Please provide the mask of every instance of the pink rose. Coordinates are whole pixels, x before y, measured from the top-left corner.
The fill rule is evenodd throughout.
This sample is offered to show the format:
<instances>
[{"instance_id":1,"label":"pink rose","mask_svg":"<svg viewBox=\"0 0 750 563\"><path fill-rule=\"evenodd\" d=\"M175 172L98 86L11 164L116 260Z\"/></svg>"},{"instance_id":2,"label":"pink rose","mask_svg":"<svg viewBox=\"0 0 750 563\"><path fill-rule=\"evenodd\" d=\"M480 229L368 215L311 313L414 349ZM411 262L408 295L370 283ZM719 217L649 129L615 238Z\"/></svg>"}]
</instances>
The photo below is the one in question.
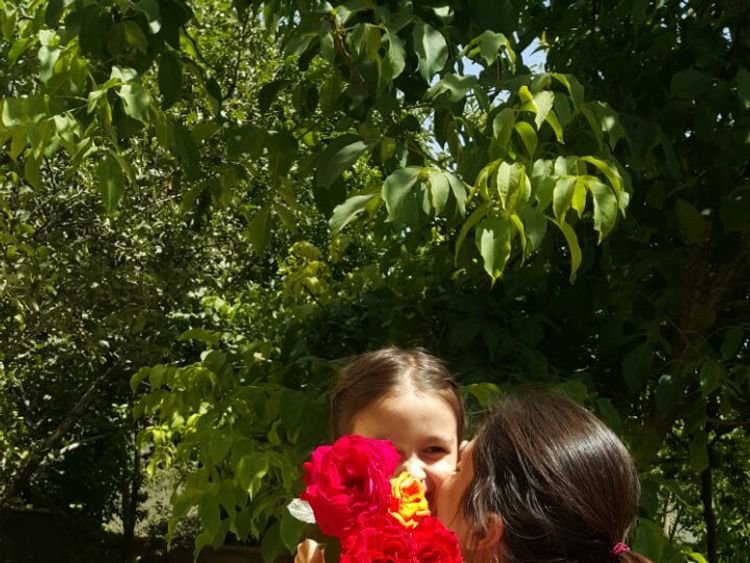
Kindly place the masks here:
<instances>
[{"instance_id":1,"label":"pink rose","mask_svg":"<svg viewBox=\"0 0 750 563\"><path fill-rule=\"evenodd\" d=\"M359 515L377 511L381 511L387 514L391 493L390 477L400 462L399 455L390 441L376 440L354 435L340 437L332 446L320 446L313 451L311 461L304 464L306 488L300 498L309 502L314 512L317 524L323 534L343 539Z\"/></svg>"},{"instance_id":2,"label":"pink rose","mask_svg":"<svg viewBox=\"0 0 750 563\"><path fill-rule=\"evenodd\" d=\"M455 533L445 527L436 517L426 516L419 520L418 524L412 531L412 540L416 554L416 560L420 563L460 563L462 559L458 539Z\"/></svg>"},{"instance_id":3,"label":"pink rose","mask_svg":"<svg viewBox=\"0 0 750 563\"><path fill-rule=\"evenodd\" d=\"M339 563L418 563L410 531L388 513L367 513L360 516L350 534L342 540L341 553Z\"/></svg>"}]
</instances>

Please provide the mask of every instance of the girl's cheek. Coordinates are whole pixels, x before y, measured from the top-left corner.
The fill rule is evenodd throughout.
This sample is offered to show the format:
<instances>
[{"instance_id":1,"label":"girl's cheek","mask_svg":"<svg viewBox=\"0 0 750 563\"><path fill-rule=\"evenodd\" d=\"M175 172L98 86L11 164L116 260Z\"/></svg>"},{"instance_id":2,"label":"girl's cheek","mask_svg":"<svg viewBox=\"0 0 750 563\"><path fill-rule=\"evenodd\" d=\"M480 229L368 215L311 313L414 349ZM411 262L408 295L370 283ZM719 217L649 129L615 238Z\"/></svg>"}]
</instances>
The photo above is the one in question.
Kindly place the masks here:
<instances>
[{"instance_id":1,"label":"girl's cheek","mask_svg":"<svg viewBox=\"0 0 750 563\"><path fill-rule=\"evenodd\" d=\"M430 467L429 474L430 479L433 488L439 488L446 479L451 475L455 473L456 469L455 464L447 460L442 460Z\"/></svg>"}]
</instances>

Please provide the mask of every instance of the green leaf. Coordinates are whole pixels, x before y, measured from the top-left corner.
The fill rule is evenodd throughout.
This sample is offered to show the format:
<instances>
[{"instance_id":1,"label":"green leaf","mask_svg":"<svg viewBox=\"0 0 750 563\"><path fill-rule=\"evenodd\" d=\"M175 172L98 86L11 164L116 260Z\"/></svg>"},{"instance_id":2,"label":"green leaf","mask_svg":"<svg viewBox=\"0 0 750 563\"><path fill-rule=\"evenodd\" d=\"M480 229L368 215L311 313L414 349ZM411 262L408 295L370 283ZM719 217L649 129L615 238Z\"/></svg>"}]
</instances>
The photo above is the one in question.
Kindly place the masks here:
<instances>
[{"instance_id":1,"label":"green leaf","mask_svg":"<svg viewBox=\"0 0 750 563\"><path fill-rule=\"evenodd\" d=\"M455 175L449 172L444 172L444 173L448 180L453 195L456 201L458 211L462 216L465 215L465 209L467 194L467 188L465 183Z\"/></svg>"},{"instance_id":2,"label":"green leaf","mask_svg":"<svg viewBox=\"0 0 750 563\"><path fill-rule=\"evenodd\" d=\"M522 261L530 254L527 250L527 238L524 225L520 217L516 212L512 212L509 217L510 221L514 228L518 233L521 245L522 257Z\"/></svg>"},{"instance_id":3,"label":"green leaf","mask_svg":"<svg viewBox=\"0 0 750 563\"><path fill-rule=\"evenodd\" d=\"M593 195L594 209L594 228L599 234L599 244L610 233L614 226L616 221L618 207L616 198L614 193L607 185L592 177L586 181L586 185Z\"/></svg>"},{"instance_id":4,"label":"green leaf","mask_svg":"<svg viewBox=\"0 0 750 563\"><path fill-rule=\"evenodd\" d=\"M564 135L562 125L561 125L555 112L551 110L546 117L546 121L550 126L553 130L556 136L556 139L559 143L564 144Z\"/></svg>"},{"instance_id":5,"label":"green leaf","mask_svg":"<svg viewBox=\"0 0 750 563\"><path fill-rule=\"evenodd\" d=\"M218 501L214 495L206 493L201 498L198 504L198 514L204 531L209 537L214 538L218 535L221 529L221 519Z\"/></svg>"},{"instance_id":6,"label":"green leaf","mask_svg":"<svg viewBox=\"0 0 750 563\"><path fill-rule=\"evenodd\" d=\"M511 253L511 227L505 215L494 214L485 218L477 227L475 233L475 243L483 259L484 269L494 281L501 277Z\"/></svg>"},{"instance_id":7,"label":"green leaf","mask_svg":"<svg viewBox=\"0 0 750 563\"><path fill-rule=\"evenodd\" d=\"M218 465L223 461L229 451L234 440L234 434L227 429L218 429L213 431L209 443L209 449L213 464Z\"/></svg>"},{"instance_id":8,"label":"green leaf","mask_svg":"<svg viewBox=\"0 0 750 563\"><path fill-rule=\"evenodd\" d=\"M582 259L582 255L576 234L574 230L569 224L564 221L560 221L556 223L562 232L566 240L570 254L571 260L571 272L569 278L570 284L575 281L577 271L580 266Z\"/></svg>"},{"instance_id":9,"label":"green leaf","mask_svg":"<svg viewBox=\"0 0 750 563\"><path fill-rule=\"evenodd\" d=\"M533 127L528 122L520 121L515 124L514 128L519 135L530 158L531 159L535 153L538 141L537 134Z\"/></svg>"},{"instance_id":10,"label":"green leaf","mask_svg":"<svg viewBox=\"0 0 750 563\"><path fill-rule=\"evenodd\" d=\"M244 154L248 154L252 158L256 159L261 157L265 145L266 135L265 131L253 125L245 125L235 128L229 128L226 132L227 149L228 155L232 158L236 158Z\"/></svg>"},{"instance_id":11,"label":"green leaf","mask_svg":"<svg viewBox=\"0 0 750 563\"><path fill-rule=\"evenodd\" d=\"M708 446L708 437L706 431L700 430L694 434L690 442L689 451L689 459L690 465L695 473L701 473L709 467Z\"/></svg>"},{"instance_id":12,"label":"green leaf","mask_svg":"<svg viewBox=\"0 0 750 563\"><path fill-rule=\"evenodd\" d=\"M533 102L536 109L535 123L537 131L545 121L554 104L554 93L550 91L540 91L534 95Z\"/></svg>"},{"instance_id":13,"label":"green leaf","mask_svg":"<svg viewBox=\"0 0 750 563\"><path fill-rule=\"evenodd\" d=\"M661 527L655 523L644 518L638 518L637 525L635 531L635 538L631 545L632 550L645 555L655 561L661 561L660 557L667 542Z\"/></svg>"},{"instance_id":14,"label":"green leaf","mask_svg":"<svg viewBox=\"0 0 750 563\"><path fill-rule=\"evenodd\" d=\"M610 184L615 193L619 195L623 192L623 180L618 170L606 162L598 158L591 156L585 156L578 159L579 163L582 161L592 165L604 174L607 180Z\"/></svg>"},{"instance_id":15,"label":"green leaf","mask_svg":"<svg viewBox=\"0 0 750 563\"><path fill-rule=\"evenodd\" d=\"M364 195L356 195L349 198L345 201L334 208L333 213L329 221L329 225L334 232L339 232L355 218L360 213L365 210L372 199L379 194L366 194Z\"/></svg>"},{"instance_id":16,"label":"green leaf","mask_svg":"<svg viewBox=\"0 0 750 563\"><path fill-rule=\"evenodd\" d=\"M623 426L620 414L612 402L610 398L598 398L596 401L597 408L602 417L609 427L619 435L622 431Z\"/></svg>"},{"instance_id":17,"label":"green leaf","mask_svg":"<svg viewBox=\"0 0 750 563\"><path fill-rule=\"evenodd\" d=\"M567 90L575 107L579 107L583 104L584 98L584 88L574 75L555 73L550 73L551 77L561 83Z\"/></svg>"},{"instance_id":18,"label":"green leaf","mask_svg":"<svg viewBox=\"0 0 750 563\"><path fill-rule=\"evenodd\" d=\"M474 16L476 22L481 22L482 27L495 31L499 31L508 34L514 33L518 28L519 9L523 4L509 0L476 0L468 5L474 5Z\"/></svg>"},{"instance_id":19,"label":"green leaf","mask_svg":"<svg viewBox=\"0 0 750 563\"><path fill-rule=\"evenodd\" d=\"M316 180L318 187L328 188L343 172L349 168L368 150L368 146L360 136L350 134L346 134L338 137L329 142L327 146L320 154L317 159L317 169Z\"/></svg>"},{"instance_id":20,"label":"green leaf","mask_svg":"<svg viewBox=\"0 0 750 563\"><path fill-rule=\"evenodd\" d=\"M201 553L205 547L211 545L213 538L208 532L203 532L197 536L194 542L194 549L193 553L194 561L198 561L199 557Z\"/></svg>"},{"instance_id":21,"label":"green leaf","mask_svg":"<svg viewBox=\"0 0 750 563\"><path fill-rule=\"evenodd\" d=\"M478 85L478 79L474 76L462 76L451 73L444 75L444 77L429 89L424 98L431 100L443 94L447 94L447 99L451 102L458 102L465 98L468 92Z\"/></svg>"},{"instance_id":22,"label":"green leaf","mask_svg":"<svg viewBox=\"0 0 750 563\"><path fill-rule=\"evenodd\" d=\"M2 124L9 128L20 126L27 118L27 105L28 103L26 99L12 98L6 98L3 100L2 111Z\"/></svg>"},{"instance_id":23,"label":"green leaf","mask_svg":"<svg viewBox=\"0 0 750 563\"><path fill-rule=\"evenodd\" d=\"M701 244L705 239L707 226L704 218L695 208L692 204L684 200L680 199L675 203L675 213L681 230L687 242L694 244Z\"/></svg>"},{"instance_id":24,"label":"green leaf","mask_svg":"<svg viewBox=\"0 0 750 563\"><path fill-rule=\"evenodd\" d=\"M436 214L440 214L444 209L447 202L450 191L450 183L448 177L445 173L437 171L430 171L429 177L430 185L430 191L432 204L435 210Z\"/></svg>"},{"instance_id":25,"label":"green leaf","mask_svg":"<svg viewBox=\"0 0 750 563\"><path fill-rule=\"evenodd\" d=\"M625 356L622 363L623 376L628 387L632 392L636 392L644 386L650 377L651 373L653 358L653 353L650 344L646 342L640 344L628 352Z\"/></svg>"},{"instance_id":26,"label":"green leaf","mask_svg":"<svg viewBox=\"0 0 750 563\"><path fill-rule=\"evenodd\" d=\"M121 86L117 93L123 101L123 108L126 114L135 119L142 122L146 122L147 111L151 100L150 95L144 87L137 83L126 83Z\"/></svg>"},{"instance_id":27,"label":"green leaf","mask_svg":"<svg viewBox=\"0 0 750 563\"><path fill-rule=\"evenodd\" d=\"M564 222L565 216L571 205L577 178L573 176L566 175L558 179L555 185L553 196L553 211L556 218L560 223Z\"/></svg>"},{"instance_id":28,"label":"green leaf","mask_svg":"<svg viewBox=\"0 0 750 563\"><path fill-rule=\"evenodd\" d=\"M283 542L281 538L280 526L280 522L277 521L264 533L261 542L261 553L264 563L274 563L277 559L285 550Z\"/></svg>"},{"instance_id":29,"label":"green leaf","mask_svg":"<svg viewBox=\"0 0 750 563\"><path fill-rule=\"evenodd\" d=\"M744 68L740 68L737 73L736 77L737 85L737 94L745 109L750 109L750 72Z\"/></svg>"},{"instance_id":30,"label":"green leaf","mask_svg":"<svg viewBox=\"0 0 750 563\"><path fill-rule=\"evenodd\" d=\"M672 376L668 374L664 374L660 378L655 388L654 392L656 405L661 414L665 415L672 411L678 403L680 398L679 396L677 387L674 382Z\"/></svg>"},{"instance_id":31,"label":"green leaf","mask_svg":"<svg viewBox=\"0 0 750 563\"><path fill-rule=\"evenodd\" d=\"M519 166L515 164L510 164L503 162L498 166L497 177L497 188L503 209L511 209L513 206L511 202L514 192L519 189L520 174L519 173Z\"/></svg>"},{"instance_id":32,"label":"green leaf","mask_svg":"<svg viewBox=\"0 0 750 563\"><path fill-rule=\"evenodd\" d=\"M289 82L286 80L280 79L269 82L262 87L258 95L258 107L261 113L265 113L269 111L274 102L279 100L279 92L284 88L289 86Z\"/></svg>"},{"instance_id":33,"label":"green leaf","mask_svg":"<svg viewBox=\"0 0 750 563\"><path fill-rule=\"evenodd\" d=\"M502 398L503 394L499 387L495 384L490 382L482 382L480 383L473 383L465 386L465 390L479 402L479 406L483 409L490 409Z\"/></svg>"},{"instance_id":34,"label":"green leaf","mask_svg":"<svg viewBox=\"0 0 750 563\"><path fill-rule=\"evenodd\" d=\"M491 205L488 203L484 203L475 209L469 216L462 226L462 227L457 238L454 256L454 260L457 264L460 250L466 237L471 229L486 215L491 211Z\"/></svg>"},{"instance_id":35,"label":"green leaf","mask_svg":"<svg viewBox=\"0 0 750 563\"><path fill-rule=\"evenodd\" d=\"M40 164L31 151L30 150L27 154L24 165L24 177L29 185L38 191L42 188L42 184L40 168Z\"/></svg>"},{"instance_id":36,"label":"green leaf","mask_svg":"<svg viewBox=\"0 0 750 563\"><path fill-rule=\"evenodd\" d=\"M702 366L699 374L701 393L705 398L719 387L722 370L721 365L713 360L707 360Z\"/></svg>"},{"instance_id":37,"label":"green leaf","mask_svg":"<svg viewBox=\"0 0 750 563\"><path fill-rule=\"evenodd\" d=\"M304 413L306 405L305 399L302 393L288 389L281 390L279 401L279 412L281 422L289 434L294 432L298 427Z\"/></svg>"},{"instance_id":38,"label":"green leaf","mask_svg":"<svg viewBox=\"0 0 750 563\"><path fill-rule=\"evenodd\" d=\"M64 0L49 0L45 13L45 24L48 28L53 29L57 27L65 7Z\"/></svg>"},{"instance_id":39,"label":"green leaf","mask_svg":"<svg viewBox=\"0 0 750 563\"><path fill-rule=\"evenodd\" d=\"M523 209L521 217L524 224L524 229L529 250L529 254L539 248L546 233L548 221L546 215L533 207L528 206Z\"/></svg>"},{"instance_id":40,"label":"green leaf","mask_svg":"<svg viewBox=\"0 0 750 563\"><path fill-rule=\"evenodd\" d=\"M289 553L294 554L298 544L302 537L302 533L306 526L305 522L302 522L293 517L287 510L282 512L280 526L280 536L283 544L289 552Z\"/></svg>"},{"instance_id":41,"label":"green leaf","mask_svg":"<svg viewBox=\"0 0 750 563\"><path fill-rule=\"evenodd\" d=\"M161 28L161 17L159 7L157 0L140 0L140 1L132 5L135 10L141 12L146 16L150 32L154 34L158 33Z\"/></svg>"},{"instance_id":42,"label":"green leaf","mask_svg":"<svg viewBox=\"0 0 750 563\"><path fill-rule=\"evenodd\" d=\"M168 109L179 99L182 86L182 65L178 58L170 51L166 50L160 56L158 83L160 91L162 95L162 109Z\"/></svg>"},{"instance_id":43,"label":"green leaf","mask_svg":"<svg viewBox=\"0 0 750 563\"><path fill-rule=\"evenodd\" d=\"M259 256L263 256L270 236L270 220L271 208L268 206L259 210L253 218L248 227L246 233L246 239L253 247Z\"/></svg>"},{"instance_id":44,"label":"green leaf","mask_svg":"<svg viewBox=\"0 0 750 563\"><path fill-rule=\"evenodd\" d=\"M111 154L106 153L97 167L96 174L98 179L100 192L103 204L106 210L111 213L115 211L123 191L124 183L124 176L121 166Z\"/></svg>"},{"instance_id":45,"label":"green leaf","mask_svg":"<svg viewBox=\"0 0 750 563\"><path fill-rule=\"evenodd\" d=\"M359 57L371 60L375 60L378 55L378 51L381 41L381 33L379 28L373 24L365 23L358 23L347 35L347 40L351 47L351 51Z\"/></svg>"},{"instance_id":46,"label":"green leaf","mask_svg":"<svg viewBox=\"0 0 750 563\"><path fill-rule=\"evenodd\" d=\"M735 326L728 330L722 342L720 351L722 360L727 361L732 359L739 350L744 337L744 326Z\"/></svg>"},{"instance_id":47,"label":"green leaf","mask_svg":"<svg viewBox=\"0 0 750 563\"><path fill-rule=\"evenodd\" d=\"M385 57L383 73L386 79L390 81L399 76L403 71L405 67L405 62L406 56L404 44L395 31L388 27L387 30L387 35L389 43L389 47Z\"/></svg>"},{"instance_id":48,"label":"green leaf","mask_svg":"<svg viewBox=\"0 0 750 563\"><path fill-rule=\"evenodd\" d=\"M382 191L382 196L388 211L389 219L398 225L403 225L405 216L404 211L404 207L407 197L411 195L413 187L420 177L423 169L421 167L411 166L396 170L385 180Z\"/></svg>"},{"instance_id":49,"label":"green leaf","mask_svg":"<svg viewBox=\"0 0 750 563\"><path fill-rule=\"evenodd\" d=\"M571 206L576 212L579 218L581 218L585 208L587 192L586 189L586 184L582 176L576 177L576 182L571 201Z\"/></svg>"},{"instance_id":50,"label":"green leaf","mask_svg":"<svg viewBox=\"0 0 750 563\"><path fill-rule=\"evenodd\" d=\"M491 65L497 57L502 47L505 47L512 53L508 39L501 33L496 33L490 30L486 30L477 38L479 45L479 51L487 66Z\"/></svg>"},{"instance_id":51,"label":"green leaf","mask_svg":"<svg viewBox=\"0 0 750 563\"><path fill-rule=\"evenodd\" d=\"M440 32L428 24L420 23L416 23L413 29L413 40L415 50L419 64L419 69L420 73L426 82L430 82L433 75L440 71L445 66L448 56L448 50L446 40Z\"/></svg>"},{"instance_id":52,"label":"green leaf","mask_svg":"<svg viewBox=\"0 0 750 563\"><path fill-rule=\"evenodd\" d=\"M39 68L39 77L42 82L47 83L54 75L54 69L62 51L59 47L50 47L45 45L45 46L40 47L38 55L40 63Z\"/></svg>"},{"instance_id":53,"label":"green leaf","mask_svg":"<svg viewBox=\"0 0 750 563\"><path fill-rule=\"evenodd\" d=\"M190 132L191 139L197 144L210 137L220 130L221 126L215 121L202 121L193 126Z\"/></svg>"},{"instance_id":54,"label":"green leaf","mask_svg":"<svg viewBox=\"0 0 750 563\"><path fill-rule=\"evenodd\" d=\"M188 178L195 179L198 177L200 154L197 145L185 127L181 123L177 123L172 127L173 135L173 141L172 150L182 163L185 171Z\"/></svg>"},{"instance_id":55,"label":"green leaf","mask_svg":"<svg viewBox=\"0 0 750 563\"><path fill-rule=\"evenodd\" d=\"M124 42L138 50L138 51L144 55L148 53L149 45L149 41L142 27L134 21L125 21L122 26L124 34ZM114 41L115 38L111 36L110 41ZM125 46L119 46L121 50Z\"/></svg>"},{"instance_id":56,"label":"green leaf","mask_svg":"<svg viewBox=\"0 0 750 563\"><path fill-rule=\"evenodd\" d=\"M671 79L670 88L671 94L676 97L695 99L699 97L714 81L714 77L708 75L694 69L687 69L676 73Z\"/></svg>"},{"instance_id":57,"label":"green leaf","mask_svg":"<svg viewBox=\"0 0 750 563\"><path fill-rule=\"evenodd\" d=\"M236 468L236 475L242 488L246 491L251 499L259 489L262 480L268 472L269 467L267 455L260 452L252 454L244 455L239 461Z\"/></svg>"},{"instance_id":58,"label":"green leaf","mask_svg":"<svg viewBox=\"0 0 750 563\"><path fill-rule=\"evenodd\" d=\"M201 327L195 327L190 329L189 329L180 334L179 341L185 341L194 340L198 342L207 344L209 348L217 345L221 338L221 332L213 332Z\"/></svg>"},{"instance_id":59,"label":"green leaf","mask_svg":"<svg viewBox=\"0 0 750 563\"><path fill-rule=\"evenodd\" d=\"M515 110L509 108L505 108L497 113L493 119L493 130L492 153L497 154L499 150L501 155L507 153L516 118Z\"/></svg>"},{"instance_id":60,"label":"green leaf","mask_svg":"<svg viewBox=\"0 0 750 563\"><path fill-rule=\"evenodd\" d=\"M297 156L298 150L298 144L297 140L290 131L283 129L275 133L268 135L266 146L267 149L269 170L271 174L272 181L275 182L280 178L286 176L294 162Z\"/></svg>"}]
</instances>

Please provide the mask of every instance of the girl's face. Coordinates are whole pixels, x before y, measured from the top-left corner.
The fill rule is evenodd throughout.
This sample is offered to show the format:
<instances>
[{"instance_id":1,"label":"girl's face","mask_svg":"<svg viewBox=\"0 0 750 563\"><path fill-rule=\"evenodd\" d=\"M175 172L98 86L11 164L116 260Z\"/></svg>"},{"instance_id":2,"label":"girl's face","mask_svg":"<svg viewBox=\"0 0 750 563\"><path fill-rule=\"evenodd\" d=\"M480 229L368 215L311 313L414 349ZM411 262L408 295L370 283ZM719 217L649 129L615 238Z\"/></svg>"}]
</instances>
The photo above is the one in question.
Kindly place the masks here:
<instances>
[{"instance_id":1,"label":"girl's face","mask_svg":"<svg viewBox=\"0 0 750 563\"><path fill-rule=\"evenodd\" d=\"M473 458L475 442L473 439L462 449L456 469L443 483L436 495L436 516L450 529L455 532L461 541L462 551L467 552L467 540L471 537L472 527L465 517L463 507L463 499L474 477L474 469Z\"/></svg>"},{"instance_id":2,"label":"girl's face","mask_svg":"<svg viewBox=\"0 0 750 563\"><path fill-rule=\"evenodd\" d=\"M437 394L403 390L392 392L361 411L353 418L351 433L371 438L391 440L401 456L401 464L395 472L407 471L416 478L424 480L426 487L426 497L434 512L433 495L447 477L455 472L458 458L458 422L453 410L447 401Z\"/></svg>"}]
</instances>

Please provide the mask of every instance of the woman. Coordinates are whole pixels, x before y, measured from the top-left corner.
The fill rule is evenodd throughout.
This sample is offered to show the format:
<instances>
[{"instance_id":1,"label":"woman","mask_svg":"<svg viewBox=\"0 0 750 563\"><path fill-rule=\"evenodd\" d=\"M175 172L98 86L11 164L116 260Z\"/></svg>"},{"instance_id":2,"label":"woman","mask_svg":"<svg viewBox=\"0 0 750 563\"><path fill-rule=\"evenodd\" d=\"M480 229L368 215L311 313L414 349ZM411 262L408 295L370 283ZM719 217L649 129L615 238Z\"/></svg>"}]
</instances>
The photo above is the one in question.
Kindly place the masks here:
<instances>
[{"instance_id":1,"label":"woman","mask_svg":"<svg viewBox=\"0 0 750 563\"><path fill-rule=\"evenodd\" d=\"M437 516L460 537L465 560L473 562L524 563L602 562L641 563L650 561L630 550L625 541L637 513L640 490L637 471L627 451L616 435L588 411L569 399L549 393L535 392L505 399L462 453L459 467L453 476L446 480L437 494Z\"/></svg>"}]
</instances>

